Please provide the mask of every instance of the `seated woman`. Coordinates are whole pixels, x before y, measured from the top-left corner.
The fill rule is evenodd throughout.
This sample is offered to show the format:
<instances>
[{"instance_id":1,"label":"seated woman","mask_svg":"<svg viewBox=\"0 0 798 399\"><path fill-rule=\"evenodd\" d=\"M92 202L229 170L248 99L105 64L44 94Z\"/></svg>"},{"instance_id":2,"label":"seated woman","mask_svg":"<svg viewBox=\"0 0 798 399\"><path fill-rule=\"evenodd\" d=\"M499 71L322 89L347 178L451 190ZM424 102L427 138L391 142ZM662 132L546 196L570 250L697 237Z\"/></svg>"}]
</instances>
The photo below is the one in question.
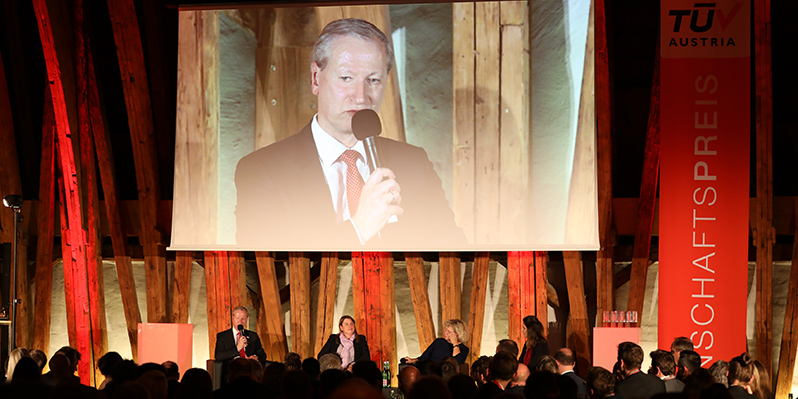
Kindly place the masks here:
<instances>
[{"instance_id":1,"label":"seated woman","mask_svg":"<svg viewBox=\"0 0 798 399\"><path fill-rule=\"evenodd\" d=\"M543 332L543 325L535 315L528 315L522 321L522 333L525 338L523 349L518 360L527 365L530 371L536 371L540 360L544 356L549 355L549 351L548 344Z\"/></svg>"},{"instance_id":2,"label":"seated woman","mask_svg":"<svg viewBox=\"0 0 798 399\"><path fill-rule=\"evenodd\" d=\"M319 359L326 354L331 353L336 353L341 357L342 363L342 369L348 369L355 362L361 360L370 360L370 355L366 337L362 335L357 334L354 319L348 315L344 315L339 320L339 324L340 334L331 334L324 346L318 354L317 359Z\"/></svg>"},{"instance_id":3,"label":"seated woman","mask_svg":"<svg viewBox=\"0 0 798 399\"><path fill-rule=\"evenodd\" d=\"M444 322L444 338L437 338L419 357L414 359L405 356L404 360L408 363L415 363L420 360L424 360L429 359L438 362L449 357L453 357L459 364L464 364L470 349L464 344L468 339L468 332L465 324L462 320L456 319L452 319Z\"/></svg>"}]
</instances>

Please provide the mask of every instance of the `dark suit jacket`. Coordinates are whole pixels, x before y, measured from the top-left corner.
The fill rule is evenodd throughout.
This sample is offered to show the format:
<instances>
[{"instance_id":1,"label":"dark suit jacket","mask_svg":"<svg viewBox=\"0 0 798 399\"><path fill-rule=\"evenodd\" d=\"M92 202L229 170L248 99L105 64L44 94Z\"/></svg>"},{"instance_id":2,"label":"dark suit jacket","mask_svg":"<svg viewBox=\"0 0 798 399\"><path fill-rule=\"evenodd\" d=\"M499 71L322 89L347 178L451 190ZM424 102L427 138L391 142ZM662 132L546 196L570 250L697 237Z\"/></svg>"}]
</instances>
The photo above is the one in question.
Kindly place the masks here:
<instances>
[{"instance_id":1,"label":"dark suit jacket","mask_svg":"<svg viewBox=\"0 0 798 399\"><path fill-rule=\"evenodd\" d=\"M756 398L756 396L749 394L745 388L738 385L728 387L728 392L733 399L752 399Z\"/></svg>"},{"instance_id":2,"label":"dark suit jacket","mask_svg":"<svg viewBox=\"0 0 798 399\"><path fill-rule=\"evenodd\" d=\"M537 370L537 366L541 357L549 355L549 348L547 342L538 342L532 350L530 361L526 364L530 371L534 371ZM528 348L525 342L521 353L519 356L519 362L523 362L526 355Z\"/></svg>"},{"instance_id":3,"label":"dark suit jacket","mask_svg":"<svg viewBox=\"0 0 798 399\"><path fill-rule=\"evenodd\" d=\"M579 398L588 398L587 390L585 380L580 377L574 372L566 372L561 375L571 378L576 384L577 388L577 394Z\"/></svg>"},{"instance_id":4,"label":"dark suit jacket","mask_svg":"<svg viewBox=\"0 0 798 399\"><path fill-rule=\"evenodd\" d=\"M619 396L625 399L648 399L659 393L665 393L666 391L664 382L658 377L641 372L636 372L616 384L615 393Z\"/></svg>"},{"instance_id":5,"label":"dark suit jacket","mask_svg":"<svg viewBox=\"0 0 798 399\"><path fill-rule=\"evenodd\" d=\"M240 355L236 348L235 341L231 328L218 333L216 338L215 353L214 359L217 361L229 361ZM256 332L244 329L245 336L248 337L248 344L245 351L248 356L256 355L262 364L266 362L266 355L258 335Z\"/></svg>"},{"instance_id":6,"label":"dark suit jacket","mask_svg":"<svg viewBox=\"0 0 798 399\"><path fill-rule=\"evenodd\" d=\"M354 341L354 358L352 362L363 360L370 360L370 353L366 337L358 333ZM323 347L318 354L317 359L319 359L324 355L330 353L336 353L340 344L340 334L331 334ZM341 365L345 367L349 365Z\"/></svg>"},{"instance_id":7,"label":"dark suit jacket","mask_svg":"<svg viewBox=\"0 0 798 399\"><path fill-rule=\"evenodd\" d=\"M382 229L379 237L372 238L366 245L361 245L351 222L336 223L336 216L309 123L301 132L249 154L239 161L236 171L237 202L235 211L237 224L236 240L239 247L249 250L260 249L306 250L309 246L316 250L459 250L467 244L464 234L457 226L438 177L424 150L418 147L385 138L376 138L381 150L381 164L394 172L401 191L403 214L398 217L398 222L389 224Z\"/></svg>"}]
</instances>

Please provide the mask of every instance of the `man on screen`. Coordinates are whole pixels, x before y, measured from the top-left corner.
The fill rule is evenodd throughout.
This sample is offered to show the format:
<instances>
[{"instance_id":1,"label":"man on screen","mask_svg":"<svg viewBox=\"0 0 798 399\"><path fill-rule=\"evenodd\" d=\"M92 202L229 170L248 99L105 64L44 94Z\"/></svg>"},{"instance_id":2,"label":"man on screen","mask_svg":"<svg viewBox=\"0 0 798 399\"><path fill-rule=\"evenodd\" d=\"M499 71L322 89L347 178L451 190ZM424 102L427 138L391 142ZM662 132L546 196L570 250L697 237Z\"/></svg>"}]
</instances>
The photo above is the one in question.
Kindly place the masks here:
<instances>
[{"instance_id":1,"label":"man on screen","mask_svg":"<svg viewBox=\"0 0 798 399\"><path fill-rule=\"evenodd\" d=\"M309 124L297 134L247 155L239 163L236 170L237 203L236 208L237 231L236 236L238 246L248 249L285 249L289 250L362 248L385 249L457 249L466 245L465 237L455 223L439 179L423 149L404 143L377 137L382 167L369 171L364 143L356 138L352 130L352 117L360 109L380 110L393 60L393 52L386 35L369 22L357 19L341 19L328 24L314 45L311 63L311 83L313 94L318 97L318 112Z\"/></svg>"}]
</instances>

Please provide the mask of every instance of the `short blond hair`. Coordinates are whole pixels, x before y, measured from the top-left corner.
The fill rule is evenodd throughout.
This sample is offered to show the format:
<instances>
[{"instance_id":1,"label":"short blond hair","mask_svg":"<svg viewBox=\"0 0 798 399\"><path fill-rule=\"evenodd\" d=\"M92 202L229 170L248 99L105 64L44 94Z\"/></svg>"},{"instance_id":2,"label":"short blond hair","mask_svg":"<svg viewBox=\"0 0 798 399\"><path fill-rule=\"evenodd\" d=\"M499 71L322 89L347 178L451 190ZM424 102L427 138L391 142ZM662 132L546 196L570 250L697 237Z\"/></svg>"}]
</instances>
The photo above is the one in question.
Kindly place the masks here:
<instances>
[{"instance_id":1,"label":"short blond hair","mask_svg":"<svg viewBox=\"0 0 798 399\"><path fill-rule=\"evenodd\" d=\"M462 320L458 319L451 319L444 322L444 329L449 328L447 327L452 327L454 331L458 336L459 340L463 343L467 342L469 338L469 333L466 324Z\"/></svg>"}]
</instances>

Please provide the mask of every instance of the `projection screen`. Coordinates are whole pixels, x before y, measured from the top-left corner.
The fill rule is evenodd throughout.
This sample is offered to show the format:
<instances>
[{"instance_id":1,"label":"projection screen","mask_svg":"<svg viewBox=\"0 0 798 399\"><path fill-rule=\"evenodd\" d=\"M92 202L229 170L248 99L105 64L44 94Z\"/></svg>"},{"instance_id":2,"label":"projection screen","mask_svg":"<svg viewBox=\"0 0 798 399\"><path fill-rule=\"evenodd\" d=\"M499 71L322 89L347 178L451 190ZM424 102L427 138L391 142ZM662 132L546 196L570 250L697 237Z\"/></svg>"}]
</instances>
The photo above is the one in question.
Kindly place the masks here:
<instances>
[{"instance_id":1,"label":"projection screen","mask_svg":"<svg viewBox=\"0 0 798 399\"><path fill-rule=\"evenodd\" d=\"M590 0L529 1L306 7L248 6L239 8L180 10L175 178L171 250L350 251L598 250L592 14ZM367 20L384 33L394 51L389 71L387 51L376 38L333 34L318 63L311 63L313 46L326 24L346 17ZM378 111L382 129L375 141L381 168L375 173L367 164L367 143L354 139L348 121L360 107ZM350 148L357 151L352 169L343 162L343 150ZM359 173L362 184L345 182Z\"/></svg>"}]
</instances>

